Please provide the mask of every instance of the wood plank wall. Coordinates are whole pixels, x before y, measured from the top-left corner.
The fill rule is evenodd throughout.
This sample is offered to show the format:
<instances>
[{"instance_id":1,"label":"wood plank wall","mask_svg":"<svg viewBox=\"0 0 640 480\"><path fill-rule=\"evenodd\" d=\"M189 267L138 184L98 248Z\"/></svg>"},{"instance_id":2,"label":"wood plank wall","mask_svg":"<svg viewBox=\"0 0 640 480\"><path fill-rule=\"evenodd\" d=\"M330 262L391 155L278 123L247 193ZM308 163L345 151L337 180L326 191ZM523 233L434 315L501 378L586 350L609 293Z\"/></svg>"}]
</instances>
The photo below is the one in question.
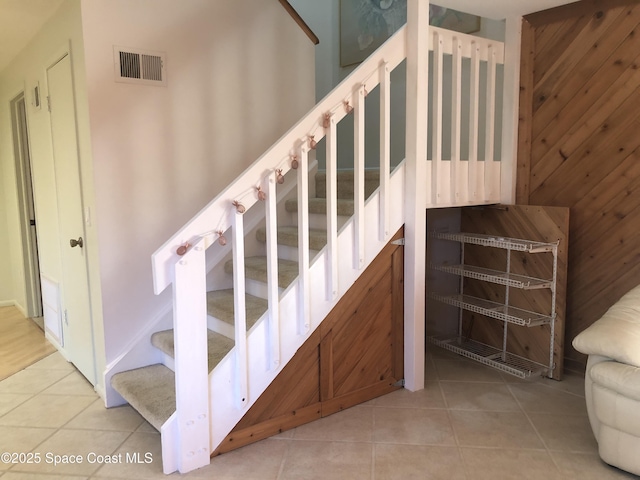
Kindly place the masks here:
<instances>
[{"instance_id":1,"label":"wood plank wall","mask_svg":"<svg viewBox=\"0 0 640 480\"><path fill-rule=\"evenodd\" d=\"M565 359L567 368L580 369L587 360L570 346L576 335L594 322L625 293L640 281L640 2L627 0L584 1L526 16L523 23L517 197L517 204L544 205L570 207L570 220Z\"/></svg>"}]
</instances>

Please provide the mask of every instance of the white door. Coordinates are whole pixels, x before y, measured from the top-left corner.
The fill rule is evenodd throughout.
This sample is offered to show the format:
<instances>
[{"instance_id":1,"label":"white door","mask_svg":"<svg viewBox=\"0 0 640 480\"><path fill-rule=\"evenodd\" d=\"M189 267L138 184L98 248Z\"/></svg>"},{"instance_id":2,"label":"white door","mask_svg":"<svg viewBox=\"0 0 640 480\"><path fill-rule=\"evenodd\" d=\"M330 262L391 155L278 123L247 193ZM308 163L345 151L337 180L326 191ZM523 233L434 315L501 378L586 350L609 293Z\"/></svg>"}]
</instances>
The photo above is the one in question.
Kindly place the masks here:
<instances>
[{"instance_id":1,"label":"white door","mask_svg":"<svg viewBox=\"0 0 640 480\"><path fill-rule=\"evenodd\" d=\"M88 279L86 251L87 246L85 238L77 140L73 82L70 58L68 54L47 69L47 81L49 101L51 130L58 202L58 214L62 268L62 301L64 348L69 358L85 377L95 386L96 374L94 341Z\"/></svg>"}]
</instances>

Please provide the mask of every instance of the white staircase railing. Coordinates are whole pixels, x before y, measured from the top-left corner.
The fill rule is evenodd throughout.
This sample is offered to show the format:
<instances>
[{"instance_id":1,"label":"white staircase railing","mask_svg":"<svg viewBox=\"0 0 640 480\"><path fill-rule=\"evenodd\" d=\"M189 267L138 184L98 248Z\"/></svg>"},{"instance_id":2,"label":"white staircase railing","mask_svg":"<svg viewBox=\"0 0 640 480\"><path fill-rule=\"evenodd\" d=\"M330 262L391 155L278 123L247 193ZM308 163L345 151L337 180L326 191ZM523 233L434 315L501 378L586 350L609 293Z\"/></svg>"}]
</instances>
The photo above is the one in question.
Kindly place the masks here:
<instances>
[{"instance_id":1,"label":"white staircase railing","mask_svg":"<svg viewBox=\"0 0 640 480\"><path fill-rule=\"evenodd\" d=\"M404 167L390 171L391 73L406 57L406 31L404 27L386 42L262 156L160 248L153 254L154 289L156 294L173 285L176 388L177 411L162 428L164 473L186 472L209 463L209 457L262 392L404 221ZM432 28L429 48L433 53L431 83L431 151L424 188L428 190L426 207L499 202L500 189L500 161L494 161L495 101L496 67L504 58L502 43ZM207 378L206 327L206 249L230 237L234 261L235 347ZM245 314L244 211L263 203L267 229L267 288L268 312L247 335ZM279 291L278 270L276 186L291 169L297 169L298 278L284 293ZM327 246L311 265L309 253L309 152L326 136ZM337 125L345 116L354 113L354 216L345 227L338 231L337 210ZM365 96L379 85L380 91L380 189L365 203ZM470 107L465 108L462 99L466 89ZM482 146L485 152L482 159L477 153ZM449 74L452 87L447 91Z\"/></svg>"}]
</instances>

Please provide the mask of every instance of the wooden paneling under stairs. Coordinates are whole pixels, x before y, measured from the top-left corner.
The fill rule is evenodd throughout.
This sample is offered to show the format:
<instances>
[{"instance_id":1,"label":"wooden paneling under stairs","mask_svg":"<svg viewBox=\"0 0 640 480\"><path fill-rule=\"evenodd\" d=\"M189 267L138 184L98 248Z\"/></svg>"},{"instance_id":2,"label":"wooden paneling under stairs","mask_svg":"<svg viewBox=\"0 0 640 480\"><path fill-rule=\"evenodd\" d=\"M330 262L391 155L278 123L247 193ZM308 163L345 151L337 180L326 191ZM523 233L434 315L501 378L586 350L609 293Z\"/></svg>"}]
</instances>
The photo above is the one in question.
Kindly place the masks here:
<instances>
[{"instance_id":1,"label":"wooden paneling under stairs","mask_svg":"<svg viewBox=\"0 0 640 480\"><path fill-rule=\"evenodd\" d=\"M582 368L586 358L574 350L570 343L576 335L594 322L617 300L640 281L640 123L640 1L611 1L585 0L581 2L526 16L523 25L517 203L569 207L571 211L569 243L566 337L566 359L573 368Z\"/></svg>"},{"instance_id":2,"label":"wooden paneling under stairs","mask_svg":"<svg viewBox=\"0 0 640 480\"><path fill-rule=\"evenodd\" d=\"M569 225L569 212L568 208L511 205L507 206L471 207L462 208L461 231L465 232L546 242L559 242L556 289L556 318L554 328L554 362L553 379L561 380L563 372L568 231ZM508 325L507 351L542 364L549 364L550 324L531 327ZM480 317L473 312L464 312L463 332L468 338L500 348L503 340L503 323ZM550 254L531 254L513 251L511 255L510 272L542 279L550 279L553 275L553 262ZM550 314L552 292L548 289L522 291L513 287L509 292L509 305L531 311ZM467 245L465 249L465 263L482 267L506 271L506 251L477 245ZM503 286L465 278L465 293L503 303L506 290Z\"/></svg>"},{"instance_id":3,"label":"wooden paneling under stairs","mask_svg":"<svg viewBox=\"0 0 640 480\"><path fill-rule=\"evenodd\" d=\"M403 247L389 243L345 295L274 381L260 397L213 454L217 455L243 446L369 400L397 389L396 383L403 378ZM401 229L393 239L401 238L404 234Z\"/></svg>"}]
</instances>

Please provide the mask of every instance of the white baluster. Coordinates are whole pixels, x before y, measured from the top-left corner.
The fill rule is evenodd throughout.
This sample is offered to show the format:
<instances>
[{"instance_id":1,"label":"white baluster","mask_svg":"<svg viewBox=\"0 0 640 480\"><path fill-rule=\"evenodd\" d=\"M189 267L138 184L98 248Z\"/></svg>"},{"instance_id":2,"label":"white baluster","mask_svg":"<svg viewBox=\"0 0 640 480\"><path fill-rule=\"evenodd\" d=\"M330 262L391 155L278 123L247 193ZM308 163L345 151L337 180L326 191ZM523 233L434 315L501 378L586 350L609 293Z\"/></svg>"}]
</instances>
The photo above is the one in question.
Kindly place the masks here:
<instances>
[{"instance_id":1,"label":"white baluster","mask_svg":"<svg viewBox=\"0 0 640 480\"><path fill-rule=\"evenodd\" d=\"M360 86L355 95L356 99L354 113L354 233L355 237L354 246L353 268L358 270L362 268L364 264L365 236L365 216L364 211L365 189L365 90L364 86Z\"/></svg>"},{"instance_id":2,"label":"white baluster","mask_svg":"<svg viewBox=\"0 0 640 480\"><path fill-rule=\"evenodd\" d=\"M442 178L444 165L442 159L442 118L443 104L442 100L443 94L443 44L439 34L434 31L433 36L433 88L432 92L433 98L432 119L431 123L432 137L432 152L431 203L438 204L442 202L443 188Z\"/></svg>"},{"instance_id":3,"label":"white baluster","mask_svg":"<svg viewBox=\"0 0 640 480\"><path fill-rule=\"evenodd\" d=\"M309 174L308 165L308 149L303 145L300 149L299 155L298 180L298 253L299 275L298 285L299 289L298 304L298 333L302 335L306 334L310 328L310 292L309 253L309 191L308 178Z\"/></svg>"},{"instance_id":4,"label":"white baluster","mask_svg":"<svg viewBox=\"0 0 640 480\"><path fill-rule=\"evenodd\" d=\"M474 41L471 45L470 80L470 108L469 149L469 162L468 166L469 174L468 180L469 198L470 202L479 200L477 187L478 177L478 145L479 123L479 85L480 79L479 71L480 65L479 48Z\"/></svg>"},{"instance_id":5,"label":"white baluster","mask_svg":"<svg viewBox=\"0 0 640 480\"><path fill-rule=\"evenodd\" d=\"M235 212L232 215L233 241L233 272L234 306L235 348L236 372L236 391L238 408L244 408L248 403L248 377L247 354L246 315L245 280L244 235L243 213Z\"/></svg>"},{"instance_id":6,"label":"white baluster","mask_svg":"<svg viewBox=\"0 0 640 480\"><path fill-rule=\"evenodd\" d=\"M484 187L484 201L490 201L494 196L494 192L500 189L499 176L498 183L495 183L495 164L498 162L494 162L495 122L496 79L496 53L493 46L489 46L488 51L486 96L485 141L485 147L484 164L485 168Z\"/></svg>"},{"instance_id":7,"label":"white baluster","mask_svg":"<svg viewBox=\"0 0 640 480\"><path fill-rule=\"evenodd\" d=\"M461 129L462 107L462 47L459 37L453 37L452 50L453 54L452 63L452 107L451 112L452 116L451 121L451 195L450 200L453 205L461 205L462 201L466 198L466 188L462 188L461 179Z\"/></svg>"},{"instance_id":8,"label":"white baluster","mask_svg":"<svg viewBox=\"0 0 640 480\"><path fill-rule=\"evenodd\" d=\"M337 132L335 120L332 116L329 123L329 130L326 136L326 148L327 152L326 167L326 189L327 211L327 243L326 258L327 300L332 301L337 297L338 289L338 253L337 230Z\"/></svg>"},{"instance_id":9,"label":"white baluster","mask_svg":"<svg viewBox=\"0 0 640 480\"><path fill-rule=\"evenodd\" d=\"M272 173L268 178L266 205L265 204L267 267L267 292L269 315L269 369L278 369L280 362L280 326L278 268L277 221L277 197L275 173Z\"/></svg>"}]
</instances>

